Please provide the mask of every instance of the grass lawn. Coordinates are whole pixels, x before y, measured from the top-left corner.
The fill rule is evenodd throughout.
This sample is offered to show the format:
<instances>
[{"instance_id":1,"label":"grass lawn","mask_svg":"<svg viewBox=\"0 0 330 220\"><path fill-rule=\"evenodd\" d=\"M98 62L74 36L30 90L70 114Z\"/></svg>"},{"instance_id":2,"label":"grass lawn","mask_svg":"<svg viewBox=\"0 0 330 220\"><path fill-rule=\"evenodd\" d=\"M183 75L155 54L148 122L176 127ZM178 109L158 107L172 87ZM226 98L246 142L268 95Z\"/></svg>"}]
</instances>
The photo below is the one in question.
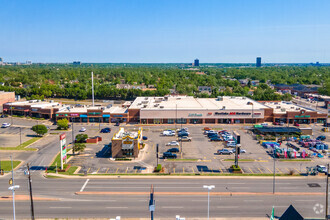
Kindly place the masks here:
<instances>
[{"instance_id":1,"label":"grass lawn","mask_svg":"<svg viewBox=\"0 0 330 220\"><path fill-rule=\"evenodd\" d=\"M0 147L0 150L20 150L31 151L35 151L38 149L34 148L25 148L29 145L35 142L41 138L42 137L34 137L27 141L16 147Z\"/></svg>"},{"instance_id":2,"label":"grass lawn","mask_svg":"<svg viewBox=\"0 0 330 220\"><path fill-rule=\"evenodd\" d=\"M1 169L3 169L6 173L6 171L10 171L12 170L11 165L11 161L1 161ZM15 169L21 162L22 161L13 161L13 168Z\"/></svg>"},{"instance_id":3,"label":"grass lawn","mask_svg":"<svg viewBox=\"0 0 330 220\"><path fill-rule=\"evenodd\" d=\"M279 161L284 162L310 162L313 160L309 159L279 159Z\"/></svg>"},{"instance_id":4,"label":"grass lawn","mask_svg":"<svg viewBox=\"0 0 330 220\"><path fill-rule=\"evenodd\" d=\"M176 162L195 162L199 160L197 159L168 159L165 161Z\"/></svg>"},{"instance_id":5,"label":"grass lawn","mask_svg":"<svg viewBox=\"0 0 330 220\"><path fill-rule=\"evenodd\" d=\"M56 163L57 165L57 169L60 169L61 162L60 161L60 153L58 153L56 157L51 166L48 167L47 172L48 173L56 173ZM77 167L73 166L75 167L71 167L65 172L59 172L59 174L62 174L71 175L75 172L78 167ZM66 169L68 165L64 163L63 168ZM67 154L67 160L72 156L68 154Z\"/></svg>"},{"instance_id":6,"label":"grass lawn","mask_svg":"<svg viewBox=\"0 0 330 220\"><path fill-rule=\"evenodd\" d=\"M252 159L238 159L238 161L245 162L253 162L256 160ZM235 161L235 159L225 159L222 161Z\"/></svg>"}]
</instances>

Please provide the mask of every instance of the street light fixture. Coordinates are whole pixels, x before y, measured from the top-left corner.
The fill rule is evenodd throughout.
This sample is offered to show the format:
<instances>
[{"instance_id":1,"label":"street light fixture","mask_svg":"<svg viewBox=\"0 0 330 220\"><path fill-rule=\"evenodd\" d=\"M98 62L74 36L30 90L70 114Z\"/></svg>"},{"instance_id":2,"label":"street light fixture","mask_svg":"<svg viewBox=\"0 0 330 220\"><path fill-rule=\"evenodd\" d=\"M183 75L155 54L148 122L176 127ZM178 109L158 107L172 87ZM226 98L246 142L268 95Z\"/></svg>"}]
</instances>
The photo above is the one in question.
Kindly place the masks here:
<instances>
[{"instance_id":1,"label":"street light fixture","mask_svg":"<svg viewBox=\"0 0 330 220\"><path fill-rule=\"evenodd\" d=\"M209 211L210 197L210 191L216 187L213 185L204 185L203 187L204 189L208 189L208 212L207 217L208 215L207 219L209 220Z\"/></svg>"}]
</instances>

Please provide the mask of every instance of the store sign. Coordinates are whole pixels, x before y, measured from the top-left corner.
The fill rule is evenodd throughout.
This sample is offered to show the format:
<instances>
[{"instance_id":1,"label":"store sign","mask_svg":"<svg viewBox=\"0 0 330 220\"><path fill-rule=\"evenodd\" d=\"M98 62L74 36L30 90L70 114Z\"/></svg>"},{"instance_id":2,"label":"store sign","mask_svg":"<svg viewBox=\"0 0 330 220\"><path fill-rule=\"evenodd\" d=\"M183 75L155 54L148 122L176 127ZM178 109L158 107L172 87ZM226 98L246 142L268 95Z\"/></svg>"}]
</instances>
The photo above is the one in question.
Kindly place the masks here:
<instances>
[{"instance_id":1,"label":"store sign","mask_svg":"<svg viewBox=\"0 0 330 220\"><path fill-rule=\"evenodd\" d=\"M123 115L113 115L113 117L123 117Z\"/></svg>"},{"instance_id":2,"label":"store sign","mask_svg":"<svg viewBox=\"0 0 330 220\"><path fill-rule=\"evenodd\" d=\"M202 117L202 114L200 113L189 113L188 117Z\"/></svg>"},{"instance_id":3,"label":"store sign","mask_svg":"<svg viewBox=\"0 0 330 220\"><path fill-rule=\"evenodd\" d=\"M56 114L56 116L64 117L65 116L69 116L66 114Z\"/></svg>"},{"instance_id":4,"label":"store sign","mask_svg":"<svg viewBox=\"0 0 330 220\"><path fill-rule=\"evenodd\" d=\"M295 115L295 118L308 118L312 116L309 115Z\"/></svg>"},{"instance_id":5,"label":"store sign","mask_svg":"<svg viewBox=\"0 0 330 220\"><path fill-rule=\"evenodd\" d=\"M94 115L100 115L102 113L100 112L90 112L87 114Z\"/></svg>"},{"instance_id":6,"label":"store sign","mask_svg":"<svg viewBox=\"0 0 330 220\"><path fill-rule=\"evenodd\" d=\"M215 112L214 115L240 115L238 116L247 115L251 115L251 113L247 112Z\"/></svg>"},{"instance_id":7,"label":"store sign","mask_svg":"<svg viewBox=\"0 0 330 220\"><path fill-rule=\"evenodd\" d=\"M75 113L71 113L70 116L73 117L79 117L79 114Z\"/></svg>"},{"instance_id":8,"label":"store sign","mask_svg":"<svg viewBox=\"0 0 330 220\"><path fill-rule=\"evenodd\" d=\"M125 137L124 139L123 137L122 144L122 149L134 149L134 139L133 139L129 137Z\"/></svg>"},{"instance_id":9,"label":"store sign","mask_svg":"<svg viewBox=\"0 0 330 220\"><path fill-rule=\"evenodd\" d=\"M66 155L67 151L66 146L66 134L64 133L60 135L60 148L61 164L61 168L63 171L63 166L64 162L66 159Z\"/></svg>"}]
</instances>

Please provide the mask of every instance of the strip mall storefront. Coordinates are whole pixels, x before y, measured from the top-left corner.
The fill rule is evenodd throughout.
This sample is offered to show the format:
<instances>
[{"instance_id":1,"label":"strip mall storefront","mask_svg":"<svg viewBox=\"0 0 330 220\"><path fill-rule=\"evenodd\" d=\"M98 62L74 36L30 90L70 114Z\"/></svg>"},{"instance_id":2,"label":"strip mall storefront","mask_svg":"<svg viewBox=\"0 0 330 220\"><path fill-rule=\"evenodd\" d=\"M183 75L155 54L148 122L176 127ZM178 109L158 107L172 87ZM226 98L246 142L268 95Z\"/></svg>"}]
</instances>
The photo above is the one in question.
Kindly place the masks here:
<instances>
[{"instance_id":1,"label":"strip mall storefront","mask_svg":"<svg viewBox=\"0 0 330 220\"><path fill-rule=\"evenodd\" d=\"M67 120L71 122L86 123L113 123L118 121L121 122L126 122L128 117L127 113L117 114L112 114L104 112L101 110L87 110L87 112L83 113L57 113L56 116L56 121L60 119L66 118Z\"/></svg>"},{"instance_id":2,"label":"strip mall storefront","mask_svg":"<svg viewBox=\"0 0 330 220\"><path fill-rule=\"evenodd\" d=\"M287 112L284 114L274 113L273 116L273 122L282 122L291 124L296 122L300 124L322 123L324 123L327 117L327 114L322 114L315 111L311 111L299 110L301 111L293 112Z\"/></svg>"},{"instance_id":3,"label":"strip mall storefront","mask_svg":"<svg viewBox=\"0 0 330 220\"><path fill-rule=\"evenodd\" d=\"M214 111L206 110L176 110L156 110L140 109L140 123L143 124L199 124L234 124L255 123L259 123L264 122L264 110L259 109L254 111L250 110L212 110Z\"/></svg>"}]
</instances>

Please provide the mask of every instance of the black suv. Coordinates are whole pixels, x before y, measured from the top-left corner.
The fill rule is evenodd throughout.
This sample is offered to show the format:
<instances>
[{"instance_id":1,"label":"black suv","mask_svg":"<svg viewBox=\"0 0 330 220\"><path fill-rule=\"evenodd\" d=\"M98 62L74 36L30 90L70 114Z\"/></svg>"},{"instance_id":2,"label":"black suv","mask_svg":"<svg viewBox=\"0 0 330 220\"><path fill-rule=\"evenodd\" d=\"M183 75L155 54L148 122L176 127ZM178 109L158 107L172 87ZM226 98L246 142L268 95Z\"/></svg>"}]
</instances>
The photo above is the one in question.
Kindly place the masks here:
<instances>
[{"instance_id":1,"label":"black suv","mask_svg":"<svg viewBox=\"0 0 330 220\"><path fill-rule=\"evenodd\" d=\"M164 160L166 158L175 158L173 159L177 158L177 155L170 152L164 152L163 155Z\"/></svg>"},{"instance_id":2,"label":"black suv","mask_svg":"<svg viewBox=\"0 0 330 220\"><path fill-rule=\"evenodd\" d=\"M111 129L109 128L103 128L101 131L101 133L110 133L111 131Z\"/></svg>"},{"instance_id":3,"label":"black suv","mask_svg":"<svg viewBox=\"0 0 330 220\"><path fill-rule=\"evenodd\" d=\"M176 153L180 152L179 151L179 149L177 148L170 148L172 149L168 149L167 152Z\"/></svg>"}]
</instances>

